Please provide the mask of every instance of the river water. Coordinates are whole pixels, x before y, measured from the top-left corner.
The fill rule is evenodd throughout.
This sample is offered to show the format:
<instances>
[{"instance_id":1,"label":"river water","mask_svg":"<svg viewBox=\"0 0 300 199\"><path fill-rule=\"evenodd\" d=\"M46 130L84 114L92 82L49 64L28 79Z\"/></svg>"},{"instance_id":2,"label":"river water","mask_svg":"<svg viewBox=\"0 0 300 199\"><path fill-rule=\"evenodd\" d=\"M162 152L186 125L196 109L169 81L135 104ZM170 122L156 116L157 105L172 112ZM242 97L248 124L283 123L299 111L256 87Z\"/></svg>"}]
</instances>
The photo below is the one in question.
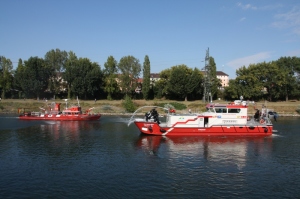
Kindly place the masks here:
<instances>
[{"instance_id":1,"label":"river water","mask_svg":"<svg viewBox=\"0 0 300 199\"><path fill-rule=\"evenodd\" d=\"M135 125L127 126L128 118L116 116L103 116L99 121L83 122L20 121L14 115L0 115L0 198L300 198L300 117L279 117L277 122L274 122L274 128L279 131L271 137L260 137L254 138L248 137L165 137L141 136Z\"/></svg>"}]
</instances>

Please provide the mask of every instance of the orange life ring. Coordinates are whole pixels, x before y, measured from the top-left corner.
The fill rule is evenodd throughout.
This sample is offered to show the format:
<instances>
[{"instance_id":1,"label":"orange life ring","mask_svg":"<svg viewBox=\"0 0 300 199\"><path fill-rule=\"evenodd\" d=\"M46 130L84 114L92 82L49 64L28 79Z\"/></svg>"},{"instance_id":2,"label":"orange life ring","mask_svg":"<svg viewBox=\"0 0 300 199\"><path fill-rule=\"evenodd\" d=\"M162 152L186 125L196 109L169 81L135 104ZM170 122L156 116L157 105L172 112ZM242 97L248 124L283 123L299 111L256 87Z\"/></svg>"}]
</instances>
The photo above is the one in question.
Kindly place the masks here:
<instances>
[{"instance_id":1,"label":"orange life ring","mask_svg":"<svg viewBox=\"0 0 300 199\"><path fill-rule=\"evenodd\" d=\"M265 120L263 119L261 119L260 122L260 124L265 124Z\"/></svg>"}]
</instances>

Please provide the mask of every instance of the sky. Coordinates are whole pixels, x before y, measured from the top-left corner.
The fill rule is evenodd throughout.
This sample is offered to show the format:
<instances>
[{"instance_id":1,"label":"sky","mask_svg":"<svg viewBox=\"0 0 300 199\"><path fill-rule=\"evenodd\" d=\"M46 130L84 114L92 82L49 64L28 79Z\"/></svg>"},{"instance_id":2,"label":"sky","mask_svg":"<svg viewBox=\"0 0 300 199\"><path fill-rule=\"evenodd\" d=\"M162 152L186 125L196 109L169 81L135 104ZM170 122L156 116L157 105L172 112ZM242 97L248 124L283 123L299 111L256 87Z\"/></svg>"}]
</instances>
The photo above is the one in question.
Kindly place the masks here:
<instances>
[{"instance_id":1,"label":"sky","mask_svg":"<svg viewBox=\"0 0 300 199\"><path fill-rule=\"evenodd\" d=\"M0 56L4 56L12 61L15 69L20 58L24 61L36 56L43 59L47 52L53 49L60 49L68 52L73 51L79 57L88 58L93 62L97 62L103 69L108 57L113 56L118 62L122 57L131 55L138 59L142 66L146 55L150 57L151 73L158 73L173 66L184 64L191 68L203 69L206 53L209 48L209 55L214 58L218 71L223 71L232 79L236 77L236 70L241 67L257 63L275 61L281 57L290 56L300 57L300 0L294 0L212 0L208 1L194 0L69 0L0 0Z\"/></svg>"}]
</instances>

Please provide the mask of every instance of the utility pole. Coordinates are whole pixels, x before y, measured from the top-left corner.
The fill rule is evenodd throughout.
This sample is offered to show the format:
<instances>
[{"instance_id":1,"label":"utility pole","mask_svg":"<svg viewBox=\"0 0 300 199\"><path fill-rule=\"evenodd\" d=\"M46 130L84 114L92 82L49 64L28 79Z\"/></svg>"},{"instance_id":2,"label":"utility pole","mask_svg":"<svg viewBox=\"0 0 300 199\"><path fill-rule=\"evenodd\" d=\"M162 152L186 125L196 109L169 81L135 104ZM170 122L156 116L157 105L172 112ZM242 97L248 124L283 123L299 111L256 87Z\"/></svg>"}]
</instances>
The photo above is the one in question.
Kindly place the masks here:
<instances>
[{"instance_id":1,"label":"utility pole","mask_svg":"<svg viewBox=\"0 0 300 199\"><path fill-rule=\"evenodd\" d=\"M209 54L209 47L206 51L205 61L204 74L204 87L203 98L203 102L212 102L211 89L211 79L210 81L211 74L211 70L209 62L210 59Z\"/></svg>"}]
</instances>

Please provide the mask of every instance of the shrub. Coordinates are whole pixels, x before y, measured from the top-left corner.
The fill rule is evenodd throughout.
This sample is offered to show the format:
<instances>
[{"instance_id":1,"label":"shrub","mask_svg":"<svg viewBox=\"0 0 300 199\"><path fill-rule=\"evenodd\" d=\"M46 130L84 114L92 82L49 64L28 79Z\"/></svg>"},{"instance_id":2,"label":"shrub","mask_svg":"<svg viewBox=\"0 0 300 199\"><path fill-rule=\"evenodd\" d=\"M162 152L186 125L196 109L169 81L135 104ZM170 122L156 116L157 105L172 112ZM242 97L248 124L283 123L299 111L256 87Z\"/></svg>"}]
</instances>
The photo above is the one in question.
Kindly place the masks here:
<instances>
[{"instance_id":1,"label":"shrub","mask_svg":"<svg viewBox=\"0 0 300 199\"><path fill-rule=\"evenodd\" d=\"M127 112L134 112L136 109L136 107L130 97L126 95L124 100L122 104L123 104L123 106Z\"/></svg>"}]
</instances>

